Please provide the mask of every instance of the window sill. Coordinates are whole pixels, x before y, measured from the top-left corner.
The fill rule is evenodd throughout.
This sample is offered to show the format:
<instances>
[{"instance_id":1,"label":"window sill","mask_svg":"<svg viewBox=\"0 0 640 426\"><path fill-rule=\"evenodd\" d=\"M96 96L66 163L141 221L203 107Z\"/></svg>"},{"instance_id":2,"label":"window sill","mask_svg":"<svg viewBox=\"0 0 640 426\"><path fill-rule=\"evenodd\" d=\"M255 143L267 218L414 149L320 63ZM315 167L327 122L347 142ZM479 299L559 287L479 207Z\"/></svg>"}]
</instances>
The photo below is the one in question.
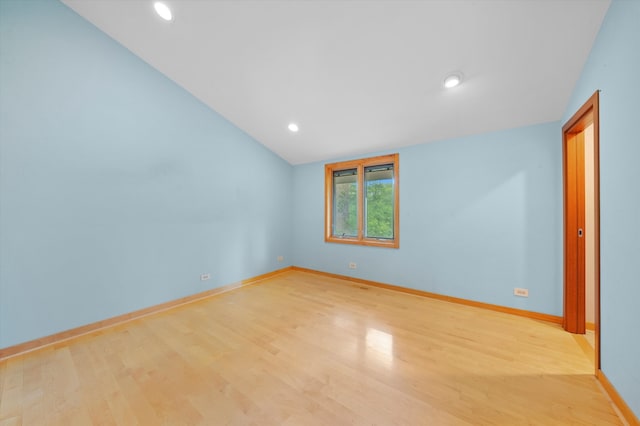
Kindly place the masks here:
<instances>
[{"instance_id":1,"label":"window sill","mask_svg":"<svg viewBox=\"0 0 640 426\"><path fill-rule=\"evenodd\" d=\"M325 237L325 242L330 243L348 244L353 245L369 246L378 247L395 248L399 248L399 241L397 240L362 239L362 240L351 238Z\"/></svg>"}]
</instances>

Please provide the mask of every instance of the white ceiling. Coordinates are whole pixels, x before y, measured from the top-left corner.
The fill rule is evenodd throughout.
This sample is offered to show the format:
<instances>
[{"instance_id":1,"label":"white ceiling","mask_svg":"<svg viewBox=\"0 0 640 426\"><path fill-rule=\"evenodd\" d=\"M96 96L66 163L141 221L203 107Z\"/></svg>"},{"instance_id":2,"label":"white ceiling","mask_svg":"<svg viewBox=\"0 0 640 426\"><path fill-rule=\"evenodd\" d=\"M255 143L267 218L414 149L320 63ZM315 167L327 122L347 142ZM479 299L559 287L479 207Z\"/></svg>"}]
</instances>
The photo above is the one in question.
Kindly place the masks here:
<instances>
[{"instance_id":1,"label":"white ceiling","mask_svg":"<svg viewBox=\"0 0 640 426\"><path fill-rule=\"evenodd\" d=\"M561 119L607 9L610 0L432 0L416 1L298 0L272 1L166 0L176 18L171 22L162 21L154 12L152 0L62 0L68 6L287 161L296 164L329 159ZM463 72L465 80L461 86L446 91L441 84L445 76L456 69ZM300 131L293 135L286 127L291 120L299 124Z\"/></svg>"}]
</instances>

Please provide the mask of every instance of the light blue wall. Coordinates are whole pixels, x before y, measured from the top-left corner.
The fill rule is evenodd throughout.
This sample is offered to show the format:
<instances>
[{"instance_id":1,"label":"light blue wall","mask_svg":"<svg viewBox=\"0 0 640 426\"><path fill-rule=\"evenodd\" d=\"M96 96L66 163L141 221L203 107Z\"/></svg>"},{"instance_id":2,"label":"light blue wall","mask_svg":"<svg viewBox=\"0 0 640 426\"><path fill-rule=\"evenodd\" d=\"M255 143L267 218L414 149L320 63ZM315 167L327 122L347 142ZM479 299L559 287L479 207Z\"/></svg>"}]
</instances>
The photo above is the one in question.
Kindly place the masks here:
<instances>
[{"instance_id":1,"label":"light blue wall","mask_svg":"<svg viewBox=\"0 0 640 426\"><path fill-rule=\"evenodd\" d=\"M292 167L57 1L0 1L0 348L248 278L289 265L291 241L291 187ZM211 272L212 280L200 282L199 274ZM277 255L284 255L286 262L276 263Z\"/></svg>"},{"instance_id":2,"label":"light blue wall","mask_svg":"<svg viewBox=\"0 0 640 426\"><path fill-rule=\"evenodd\" d=\"M555 315L562 315L562 212L560 125L555 122L534 126L415 146L399 150L400 158L400 250L325 243L323 238L324 204L324 164L318 163L296 166L294 170L294 236L293 241L294 265L398 285L468 299ZM529 288L529 299L514 297L513 287ZM350 261L358 263L355 271L347 268Z\"/></svg>"},{"instance_id":3,"label":"light blue wall","mask_svg":"<svg viewBox=\"0 0 640 426\"><path fill-rule=\"evenodd\" d=\"M640 311L638 304L640 298L640 142L638 127L640 110L640 1L613 1L610 7L566 112L566 122L596 90L600 89L600 156L601 270L601 363L602 370L636 414L640 416Z\"/></svg>"}]
</instances>

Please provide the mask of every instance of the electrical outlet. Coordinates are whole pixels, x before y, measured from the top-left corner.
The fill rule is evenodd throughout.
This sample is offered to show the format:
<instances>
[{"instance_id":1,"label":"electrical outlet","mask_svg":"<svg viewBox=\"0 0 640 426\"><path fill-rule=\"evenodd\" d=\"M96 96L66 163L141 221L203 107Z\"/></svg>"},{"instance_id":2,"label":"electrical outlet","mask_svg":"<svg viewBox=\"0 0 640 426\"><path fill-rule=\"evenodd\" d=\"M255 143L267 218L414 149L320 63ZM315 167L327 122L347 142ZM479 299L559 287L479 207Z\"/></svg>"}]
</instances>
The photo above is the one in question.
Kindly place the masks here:
<instances>
[{"instance_id":1,"label":"electrical outlet","mask_svg":"<svg viewBox=\"0 0 640 426\"><path fill-rule=\"evenodd\" d=\"M514 295L516 296L523 297L527 297L529 296L528 289L522 288L514 288Z\"/></svg>"},{"instance_id":2,"label":"electrical outlet","mask_svg":"<svg viewBox=\"0 0 640 426\"><path fill-rule=\"evenodd\" d=\"M357 264L354 262L350 262L348 266L350 270L351 269L355 269L357 268Z\"/></svg>"},{"instance_id":3,"label":"electrical outlet","mask_svg":"<svg viewBox=\"0 0 640 426\"><path fill-rule=\"evenodd\" d=\"M281 256L277 256L277 260L278 262L282 262L284 260L284 256L280 255Z\"/></svg>"},{"instance_id":4,"label":"electrical outlet","mask_svg":"<svg viewBox=\"0 0 640 426\"><path fill-rule=\"evenodd\" d=\"M212 276L208 273L204 273L200 275L200 280L202 281L209 280L211 277Z\"/></svg>"}]
</instances>

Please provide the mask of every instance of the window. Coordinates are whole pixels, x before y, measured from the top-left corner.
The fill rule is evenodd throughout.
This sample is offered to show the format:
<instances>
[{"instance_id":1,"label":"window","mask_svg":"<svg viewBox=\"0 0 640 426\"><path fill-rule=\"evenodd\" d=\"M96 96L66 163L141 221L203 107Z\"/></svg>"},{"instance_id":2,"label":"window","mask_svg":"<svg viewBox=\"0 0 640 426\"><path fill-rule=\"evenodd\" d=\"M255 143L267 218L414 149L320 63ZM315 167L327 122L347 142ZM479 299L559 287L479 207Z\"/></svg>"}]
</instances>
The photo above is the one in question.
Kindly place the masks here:
<instances>
[{"instance_id":1,"label":"window","mask_svg":"<svg viewBox=\"0 0 640 426\"><path fill-rule=\"evenodd\" d=\"M325 241L330 242L399 248L399 193L398 188L399 154L388 155L325 165Z\"/></svg>"}]
</instances>

